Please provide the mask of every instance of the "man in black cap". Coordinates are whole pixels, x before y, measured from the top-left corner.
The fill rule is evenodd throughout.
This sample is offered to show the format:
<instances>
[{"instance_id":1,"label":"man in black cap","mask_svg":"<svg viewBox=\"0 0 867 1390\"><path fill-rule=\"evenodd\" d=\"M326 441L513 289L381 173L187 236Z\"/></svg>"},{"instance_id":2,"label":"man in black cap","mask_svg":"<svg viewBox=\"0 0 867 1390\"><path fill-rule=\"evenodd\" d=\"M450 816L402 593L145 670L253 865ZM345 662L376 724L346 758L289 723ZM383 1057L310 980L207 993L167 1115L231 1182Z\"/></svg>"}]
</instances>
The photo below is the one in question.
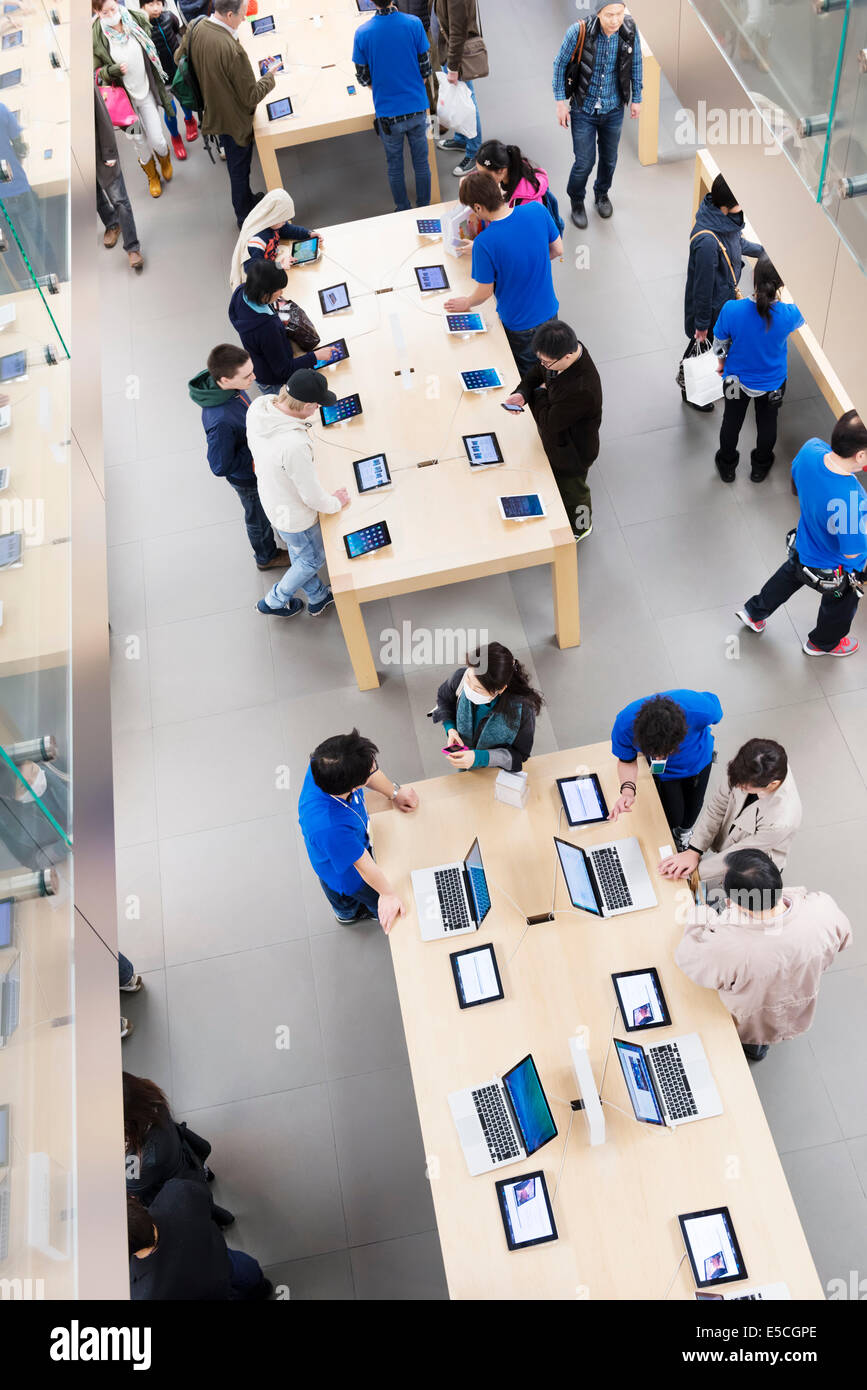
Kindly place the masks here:
<instances>
[{"instance_id":1,"label":"man in black cap","mask_svg":"<svg viewBox=\"0 0 867 1390\"><path fill-rule=\"evenodd\" d=\"M302 369L293 374L277 395L263 395L253 402L247 413L247 439L255 464L259 495L264 511L287 545L292 566L256 606L264 615L295 616L305 607L295 592L301 590L307 597L309 614L317 616L335 601L330 590L318 576L326 561L318 515L335 513L349 504L349 493L342 487L332 494L324 491L316 473L309 423L320 405L333 405L338 397L328 389L325 375L312 369Z\"/></svg>"}]
</instances>

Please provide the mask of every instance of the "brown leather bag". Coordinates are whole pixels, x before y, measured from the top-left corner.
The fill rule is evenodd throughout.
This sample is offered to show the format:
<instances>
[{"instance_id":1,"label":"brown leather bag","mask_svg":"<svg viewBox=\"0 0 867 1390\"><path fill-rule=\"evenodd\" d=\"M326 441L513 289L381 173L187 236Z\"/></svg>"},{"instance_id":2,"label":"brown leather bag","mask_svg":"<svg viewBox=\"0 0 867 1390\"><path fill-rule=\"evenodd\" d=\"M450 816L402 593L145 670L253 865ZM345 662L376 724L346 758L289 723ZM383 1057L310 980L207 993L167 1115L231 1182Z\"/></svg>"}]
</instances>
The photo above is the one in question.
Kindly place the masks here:
<instances>
[{"instance_id":1,"label":"brown leather bag","mask_svg":"<svg viewBox=\"0 0 867 1390\"><path fill-rule=\"evenodd\" d=\"M464 44L460 66L460 76L463 81L470 81L489 76L489 61L488 54L482 31L480 11L476 4L476 26L479 31L479 36L468 38Z\"/></svg>"}]
</instances>

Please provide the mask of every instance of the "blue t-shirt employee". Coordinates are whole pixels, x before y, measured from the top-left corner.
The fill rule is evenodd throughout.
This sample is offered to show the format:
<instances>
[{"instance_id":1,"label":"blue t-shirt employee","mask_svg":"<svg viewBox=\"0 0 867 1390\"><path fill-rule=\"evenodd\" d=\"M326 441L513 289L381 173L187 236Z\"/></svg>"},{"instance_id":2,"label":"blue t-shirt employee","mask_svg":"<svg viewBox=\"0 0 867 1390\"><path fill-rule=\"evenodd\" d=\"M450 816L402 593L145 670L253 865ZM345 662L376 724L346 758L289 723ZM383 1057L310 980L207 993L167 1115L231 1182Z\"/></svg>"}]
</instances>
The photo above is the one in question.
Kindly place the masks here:
<instances>
[{"instance_id":1,"label":"blue t-shirt employee","mask_svg":"<svg viewBox=\"0 0 867 1390\"><path fill-rule=\"evenodd\" d=\"M767 618L806 583L816 588L815 579L804 575L805 566L815 578L817 571L823 571L831 586L822 593L817 623L802 645L806 655L844 657L856 653L860 643L848 635L858 604L858 593L848 576L861 575L867 566L867 495L854 475L867 469L867 428L858 413L851 409L838 419L829 443L815 437L806 442L792 463L792 478L799 497L801 513L792 553L758 593L749 598L737 615L756 634L764 633Z\"/></svg>"},{"instance_id":2,"label":"blue t-shirt employee","mask_svg":"<svg viewBox=\"0 0 867 1390\"><path fill-rule=\"evenodd\" d=\"M376 12L356 30L352 57L358 82L372 88L377 127L386 152L388 177L397 212L410 208L404 173L404 138L408 141L415 178L417 207L430 205L431 177L428 153L428 97L424 81L431 75L430 44L422 22L415 16L399 12L390 0L374 0Z\"/></svg>"},{"instance_id":3,"label":"blue t-shirt employee","mask_svg":"<svg viewBox=\"0 0 867 1390\"><path fill-rule=\"evenodd\" d=\"M312 753L299 800L299 821L312 866L338 921L347 925L377 916L386 934L406 908L373 858L368 826L369 822L362 789L367 786L392 800L399 811L410 812L418 806L418 793L388 779L377 765L377 746L354 729L350 734L333 736L319 745Z\"/></svg>"},{"instance_id":4,"label":"blue t-shirt employee","mask_svg":"<svg viewBox=\"0 0 867 1390\"><path fill-rule=\"evenodd\" d=\"M722 704L714 693L675 689L633 701L617 714L612 731L612 753L617 757L620 780L620 794L610 813L612 821L631 809L637 792L638 753L643 753L650 764L666 817L673 833L680 838L692 827L700 812L711 770L714 746L711 727L723 718Z\"/></svg>"}]
</instances>

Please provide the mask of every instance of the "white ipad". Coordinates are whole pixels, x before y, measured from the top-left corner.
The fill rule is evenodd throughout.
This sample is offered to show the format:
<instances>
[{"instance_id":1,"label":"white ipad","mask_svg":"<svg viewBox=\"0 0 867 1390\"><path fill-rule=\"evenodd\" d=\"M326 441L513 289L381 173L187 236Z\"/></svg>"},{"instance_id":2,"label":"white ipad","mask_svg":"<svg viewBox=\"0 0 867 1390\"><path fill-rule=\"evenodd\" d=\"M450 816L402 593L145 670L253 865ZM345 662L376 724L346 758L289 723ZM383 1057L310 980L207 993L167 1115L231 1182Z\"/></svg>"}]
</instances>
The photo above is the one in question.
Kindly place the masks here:
<instances>
[{"instance_id":1,"label":"white ipad","mask_svg":"<svg viewBox=\"0 0 867 1390\"><path fill-rule=\"evenodd\" d=\"M547 515L544 501L538 493L520 495L504 496L498 497L498 504L501 516L504 520L513 521L524 521L543 517Z\"/></svg>"},{"instance_id":2,"label":"white ipad","mask_svg":"<svg viewBox=\"0 0 867 1390\"><path fill-rule=\"evenodd\" d=\"M466 313L444 313L446 330L449 334L455 336L463 336L487 332L487 326L481 314L474 311Z\"/></svg>"},{"instance_id":3,"label":"white ipad","mask_svg":"<svg viewBox=\"0 0 867 1390\"><path fill-rule=\"evenodd\" d=\"M487 369L463 370L458 373L464 390L471 393L488 391L494 389L502 389L503 385L502 379L496 369L488 368Z\"/></svg>"}]
</instances>

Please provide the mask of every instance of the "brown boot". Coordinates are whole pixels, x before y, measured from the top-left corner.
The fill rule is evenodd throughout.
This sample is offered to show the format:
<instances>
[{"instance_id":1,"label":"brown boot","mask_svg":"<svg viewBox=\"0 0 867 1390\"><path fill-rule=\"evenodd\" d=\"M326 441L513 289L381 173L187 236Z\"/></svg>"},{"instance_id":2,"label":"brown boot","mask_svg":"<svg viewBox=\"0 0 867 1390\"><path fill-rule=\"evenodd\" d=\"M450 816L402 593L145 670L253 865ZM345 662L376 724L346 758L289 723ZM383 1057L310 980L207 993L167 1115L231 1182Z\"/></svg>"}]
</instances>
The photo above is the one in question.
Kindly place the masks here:
<instances>
[{"instance_id":1,"label":"brown boot","mask_svg":"<svg viewBox=\"0 0 867 1390\"><path fill-rule=\"evenodd\" d=\"M135 272L141 272L144 264L141 254L137 251L131 251L127 253L130 266Z\"/></svg>"},{"instance_id":2,"label":"brown boot","mask_svg":"<svg viewBox=\"0 0 867 1390\"><path fill-rule=\"evenodd\" d=\"M173 171L171 159L171 155L167 149L166 154L158 156L162 178L165 183L170 182L173 176Z\"/></svg>"},{"instance_id":3,"label":"brown boot","mask_svg":"<svg viewBox=\"0 0 867 1390\"><path fill-rule=\"evenodd\" d=\"M161 196L162 188L159 175L156 168L155 157L152 155L148 162L144 164L139 161L141 166L147 177L149 190L151 196L157 198Z\"/></svg>"},{"instance_id":4,"label":"brown boot","mask_svg":"<svg viewBox=\"0 0 867 1390\"><path fill-rule=\"evenodd\" d=\"M110 249L114 247L119 239L120 235L120 225L106 229L104 233L103 242L105 248Z\"/></svg>"}]
</instances>

